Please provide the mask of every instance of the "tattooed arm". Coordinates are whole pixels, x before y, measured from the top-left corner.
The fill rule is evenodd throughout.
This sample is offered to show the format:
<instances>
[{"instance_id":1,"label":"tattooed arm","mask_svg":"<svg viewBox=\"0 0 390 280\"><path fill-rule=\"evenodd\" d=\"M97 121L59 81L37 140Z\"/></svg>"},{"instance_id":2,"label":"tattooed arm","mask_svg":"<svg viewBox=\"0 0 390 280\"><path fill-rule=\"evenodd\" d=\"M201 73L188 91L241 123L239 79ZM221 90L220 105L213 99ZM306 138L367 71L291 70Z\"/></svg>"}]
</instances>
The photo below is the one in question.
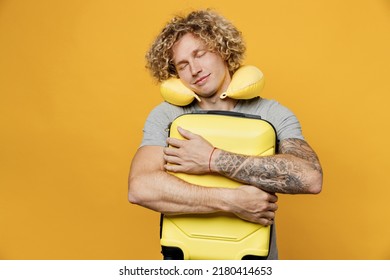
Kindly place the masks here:
<instances>
[{"instance_id":1,"label":"tattooed arm","mask_svg":"<svg viewBox=\"0 0 390 280\"><path fill-rule=\"evenodd\" d=\"M256 187L244 185L237 188L225 188L221 187L217 188L204 187L190 184L164 171L163 147L157 146L144 146L139 149L133 159L131 166L129 177L129 185L128 198L131 203L137 204L162 213L172 215L197 213L198 214L204 213L227 212L232 213L243 219L264 225L268 225L272 224L277 208L277 196L266 192Z\"/></svg>"},{"instance_id":2,"label":"tattooed arm","mask_svg":"<svg viewBox=\"0 0 390 280\"><path fill-rule=\"evenodd\" d=\"M322 187L322 170L317 156L305 140L290 138L281 141L279 147L279 154L272 156L258 157L241 155L227 152L222 150L217 150L213 155L211 163L211 169L225 176L244 183L256 186L268 192L297 194L302 193L311 193L315 194L320 192Z\"/></svg>"},{"instance_id":3,"label":"tattooed arm","mask_svg":"<svg viewBox=\"0 0 390 280\"><path fill-rule=\"evenodd\" d=\"M306 141L300 139L292 138L282 140L279 145L279 154L271 156L249 156L237 154L218 149L213 152L211 158L208 157L213 149L212 145L200 136L183 129L179 129L180 133L184 136L186 140L168 139L168 144L176 148L165 148L164 153L164 159L173 165L165 164L165 169L172 172L182 172L192 174L204 174L211 171L230 178L237 181L260 188L265 191L272 193L279 193L300 194L309 193L316 194L320 192L322 188L322 170L318 157Z\"/></svg>"}]
</instances>

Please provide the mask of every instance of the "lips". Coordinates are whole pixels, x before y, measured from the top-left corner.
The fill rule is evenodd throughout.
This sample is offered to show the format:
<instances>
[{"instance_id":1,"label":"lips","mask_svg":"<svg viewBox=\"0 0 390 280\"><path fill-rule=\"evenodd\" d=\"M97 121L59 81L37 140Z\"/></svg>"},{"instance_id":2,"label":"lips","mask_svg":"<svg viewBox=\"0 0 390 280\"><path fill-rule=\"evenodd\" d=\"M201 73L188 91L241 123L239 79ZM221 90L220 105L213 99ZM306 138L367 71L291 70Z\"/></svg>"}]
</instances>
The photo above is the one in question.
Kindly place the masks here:
<instances>
[{"instance_id":1,"label":"lips","mask_svg":"<svg viewBox=\"0 0 390 280\"><path fill-rule=\"evenodd\" d=\"M196 80L195 81L193 84L198 85L202 85L207 79L210 75L210 74L203 76Z\"/></svg>"}]
</instances>

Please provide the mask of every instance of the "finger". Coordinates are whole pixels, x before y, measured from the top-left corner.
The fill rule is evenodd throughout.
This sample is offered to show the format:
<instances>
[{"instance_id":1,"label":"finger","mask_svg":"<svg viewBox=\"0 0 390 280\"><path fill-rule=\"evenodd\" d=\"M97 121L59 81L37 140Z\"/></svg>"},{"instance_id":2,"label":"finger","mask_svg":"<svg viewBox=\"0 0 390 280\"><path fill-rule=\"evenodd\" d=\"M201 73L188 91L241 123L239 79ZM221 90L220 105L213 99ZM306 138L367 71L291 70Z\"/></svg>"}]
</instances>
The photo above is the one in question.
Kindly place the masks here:
<instances>
[{"instance_id":1,"label":"finger","mask_svg":"<svg viewBox=\"0 0 390 280\"><path fill-rule=\"evenodd\" d=\"M181 164L181 159L178 157L174 156L164 155L163 157L166 162L172 164L178 165Z\"/></svg>"},{"instance_id":2,"label":"finger","mask_svg":"<svg viewBox=\"0 0 390 280\"><path fill-rule=\"evenodd\" d=\"M178 165L169 164L165 164L164 166L165 170L170 172L174 172L174 173L178 171L177 169Z\"/></svg>"},{"instance_id":3,"label":"finger","mask_svg":"<svg viewBox=\"0 0 390 280\"><path fill-rule=\"evenodd\" d=\"M278 205L274 203L262 203L257 207L258 215L263 216L265 212L266 213L269 212L269 213L273 213L277 211L278 207Z\"/></svg>"},{"instance_id":4,"label":"finger","mask_svg":"<svg viewBox=\"0 0 390 280\"><path fill-rule=\"evenodd\" d=\"M185 173L186 171L186 167L180 164L181 161L174 158L170 158L169 161L166 162L166 164L164 164L164 167L166 171L174 172L178 172Z\"/></svg>"},{"instance_id":5,"label":"finger","mask_svg":"<svg viewBox=\"0 0 390 280\"><path fill-rule=\"evenodd\" d=\"M264 207L262 211L269 211L276 212L278 210L279 206L275 203L268 203L267 206Z\"/></svg>"},{"instance_id":6,"label":"finger","mask_svg":"<svg viewBox=\"0 0 390 280\"><path fill-rule=\"evenodd\" d=\"M183 127L179 127L177 128L179 133L186 139L191 140L189 139L193 139L197 137L197 135L193 133L188 130L181 128Z\"/></svg>"},{"instance_id":7,"label":"finger","mask_svg":"<svg viewBox=\"0 0 390 280\"><path fill-rule=\"evenodd\" d=\"M179 149L177 148L173 148L167 147L163 149L164 154L170 156L178 156L179 154Z\"/></svg>"},{"instance_id":8,"label":"finger","mask_svg":"<svg viewBox=\"0 0 390 280\"><path fill-rule=\"evenodd\" d=\"M184 140L182 140L175 138L169 138L171 137L167 138L166 143L167 141L167 144L173 147L179 148L183 146L182 145Z\"/></svg>"},{"instance_id":9,"label":"finger","mask_svg":"<svg viewBox=\"0 0 390 280\"><path fill-rule=\"evenodd\" d=\"M278 207L279 206L275 203L269 203L266 208L266 210L274 212L277 211Z\"/></svg>"},{"instance_id":10,"label":"finger","mask_svg":"<svg viewBox=\"0 0 390 280\"><path fill-rule=\"evenodd\" d=\"M268 199L266 199L270 202L275 203L278 201L278 197L277 196L272 194L268 194Z\"/></svg>"},{"instance_id":11,"label":"finger","mask_svg":"<svg viewBox=\"0 0 390 280\"><path fill-rule=\"evenodd\" d=\"M273 219L261 218L257 221L255 221L259 224L263 226L269 226L273 224L274 223Z\"/></svg>"},{"instance_id":12,"label":"finger","mask_svg":"<svg viewBox=\"0 0 390 280\"><path fill-rule=\"evenodd\" d=\"M261 214L261 218L264 218L269 220L273 220L275 217L275 212L273 211L263 211Z\"/></svg>"}]
</instances>

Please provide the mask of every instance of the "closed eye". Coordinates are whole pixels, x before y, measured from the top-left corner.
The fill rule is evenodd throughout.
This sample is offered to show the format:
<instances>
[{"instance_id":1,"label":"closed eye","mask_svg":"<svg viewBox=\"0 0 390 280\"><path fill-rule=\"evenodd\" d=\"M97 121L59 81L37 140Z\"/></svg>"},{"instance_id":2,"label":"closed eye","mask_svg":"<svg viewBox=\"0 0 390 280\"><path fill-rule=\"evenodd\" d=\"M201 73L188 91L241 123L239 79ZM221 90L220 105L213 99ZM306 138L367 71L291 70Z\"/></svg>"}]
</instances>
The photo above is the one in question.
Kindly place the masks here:
<instances>
[{"instance_id":1,"label":"closed eye","mask_svg":"<svg viewBox=\"0 0 390 280\"><path fill-rule=\"evenodd\" d=\"M205 55L207 52L206 50L201 50L197 52L196 51L195 57L198 58L199 58Z\"/></svg>"},{"instance_id":2,"label":"closed eye","mask_svg":"<svg viewBox=\"0 0 390 280\"><path fill-rule=\"evenodd\" d=\"M179 69L180 71L185 69L188 65L188 63L180 63L177 67L178 71Z\"/></svg>"}]
</instances>

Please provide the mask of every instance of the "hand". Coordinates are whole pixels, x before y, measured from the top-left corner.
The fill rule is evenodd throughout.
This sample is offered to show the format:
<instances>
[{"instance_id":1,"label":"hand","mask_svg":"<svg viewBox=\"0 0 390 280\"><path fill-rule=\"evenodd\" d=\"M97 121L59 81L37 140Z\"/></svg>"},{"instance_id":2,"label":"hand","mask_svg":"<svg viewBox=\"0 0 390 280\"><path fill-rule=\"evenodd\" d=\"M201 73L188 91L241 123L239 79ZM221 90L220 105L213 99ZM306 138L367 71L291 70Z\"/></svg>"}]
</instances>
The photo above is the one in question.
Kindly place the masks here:
<instances>
[{"instance_id":1,"label":"hand","mask_svg":"<svg viewBox=\"0 0 390 280\"><path fill-rule=\"evenodd\" d=\"M267 226L272 224L275 216L275 212L278 208L277 203L278 198L275 194L271 194L253 186L243 185L234 190L238 191L233 198L232 208L233 206L232 212L239 217L245 220Z\"/></svg>"},{"instance_id":2,"label":"hand","mask_svg":"<svg viewBox=\"0 0 390 280\"><path fill-rule=\"evenodd\" d=\"M167 142L171 147L164 148L164 159L167 164L163 165L167 171L174 172L179 172L189 174L204 174L209 172L209 159L210 155L213 150L213 146L206 140L200 136L182 128L178 127L178 132L185 138L182 140L168 137Z\"/></svg>"}]
</instances>

